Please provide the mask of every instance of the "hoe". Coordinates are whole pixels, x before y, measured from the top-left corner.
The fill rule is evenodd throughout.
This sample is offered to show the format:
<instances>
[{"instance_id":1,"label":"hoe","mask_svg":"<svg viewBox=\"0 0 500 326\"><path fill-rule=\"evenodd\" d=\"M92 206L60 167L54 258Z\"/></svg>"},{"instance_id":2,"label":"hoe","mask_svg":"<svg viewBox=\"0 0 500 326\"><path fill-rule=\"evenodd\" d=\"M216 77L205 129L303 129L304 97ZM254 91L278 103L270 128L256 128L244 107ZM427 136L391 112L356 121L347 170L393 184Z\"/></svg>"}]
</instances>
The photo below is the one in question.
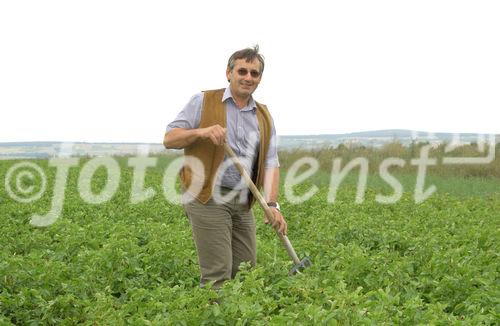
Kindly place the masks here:
<instances>
[{"instance_id":1,"label":"hoe","mask_svg":"<svg viewBox=\"0 0 500 326\"><path fill-rule=\"evenodd\" d=\"M255 185L250 177L246 171L243 167L235 153L227 143L224 143L224 147L225 151L229 156L244 179L253 195L259 203L262 208L268 219L272 222L274 219L272 212L264 198ZM287 236L283 234L278 231L275 231L283 244L294 264L293 268L289 271L289 275L294 275L298 272L306 268L312 264L309 258L305 257L304 259L300 260L297 255L292 245Z\"/></svg>"}]
</instances>

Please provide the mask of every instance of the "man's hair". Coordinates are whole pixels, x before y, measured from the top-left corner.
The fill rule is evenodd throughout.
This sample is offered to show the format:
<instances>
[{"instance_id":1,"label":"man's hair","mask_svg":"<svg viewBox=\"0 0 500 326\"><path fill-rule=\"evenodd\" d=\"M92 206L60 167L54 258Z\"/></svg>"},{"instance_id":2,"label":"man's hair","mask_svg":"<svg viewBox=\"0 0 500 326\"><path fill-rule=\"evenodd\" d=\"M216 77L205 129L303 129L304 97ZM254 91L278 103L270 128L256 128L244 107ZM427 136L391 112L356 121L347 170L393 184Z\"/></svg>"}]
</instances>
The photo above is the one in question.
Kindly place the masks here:
<instances>
[{"instance_id":1,"label":"man's hair","mask_svg":"<svg viewBox=\"0 0 500 326\"><path fill-rule=\"evenodd\" d=\"M257 53L259 52L259 47L260 46L256 45L252 48L247 48L237 51L230 56L227 67L231 70L234 68L235 62L236 60L241 59L246 59L246 62L250 62L252 61L256 58L259 60L261 68L260 69L260 73L262 74L264 70L264 58L261 54Z\"/></svg>"}]
</instances>

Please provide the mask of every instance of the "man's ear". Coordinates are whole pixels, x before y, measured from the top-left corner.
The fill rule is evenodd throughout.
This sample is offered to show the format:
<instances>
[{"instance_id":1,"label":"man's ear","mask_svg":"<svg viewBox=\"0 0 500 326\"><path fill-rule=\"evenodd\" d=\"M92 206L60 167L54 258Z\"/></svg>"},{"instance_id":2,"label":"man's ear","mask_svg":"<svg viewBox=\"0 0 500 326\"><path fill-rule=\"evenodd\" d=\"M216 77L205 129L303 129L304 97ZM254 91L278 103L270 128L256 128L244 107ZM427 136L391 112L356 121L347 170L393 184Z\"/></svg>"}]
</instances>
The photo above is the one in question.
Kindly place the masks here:
<instances>
[{"instance_id":1,"label":"man's ear","mask_svg":"<svg viewBox=\"0 0 500 326\"><path fill-rule=\"evenodd\" d=\"M228 67L226 70L226 75L228 82L230 82L230 78L229 77L231 71Z\"/></svg>"}]
</instances>

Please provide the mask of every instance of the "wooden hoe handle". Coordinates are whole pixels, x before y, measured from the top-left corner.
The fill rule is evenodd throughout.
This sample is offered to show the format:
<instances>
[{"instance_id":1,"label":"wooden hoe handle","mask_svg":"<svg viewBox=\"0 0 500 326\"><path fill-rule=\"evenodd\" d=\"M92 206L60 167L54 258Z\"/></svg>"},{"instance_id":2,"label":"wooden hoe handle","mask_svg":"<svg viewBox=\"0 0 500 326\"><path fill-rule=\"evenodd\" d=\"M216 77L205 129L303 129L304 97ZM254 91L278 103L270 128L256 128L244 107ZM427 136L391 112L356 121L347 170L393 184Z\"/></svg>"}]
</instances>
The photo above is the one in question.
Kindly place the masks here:
<instances>
[{"instance_id":1,"label":"wooden hoe handle","mask_svg":"<svg viewBox=\"0 0 500 326\"><path fill-rule=\"evenodd\" d=\"M267 217L271 223L275 220L272 212L270 208L262 195L255 185L245 169L243 167L240 161L230 146L226 143L223 144L225 151L233 162L248 186L253 195L259 203ZM281 232L276 231L279 237L286 249L290 257L296 265L301 263L287 236L282 234Z\"/></svg>"}]
</instances>

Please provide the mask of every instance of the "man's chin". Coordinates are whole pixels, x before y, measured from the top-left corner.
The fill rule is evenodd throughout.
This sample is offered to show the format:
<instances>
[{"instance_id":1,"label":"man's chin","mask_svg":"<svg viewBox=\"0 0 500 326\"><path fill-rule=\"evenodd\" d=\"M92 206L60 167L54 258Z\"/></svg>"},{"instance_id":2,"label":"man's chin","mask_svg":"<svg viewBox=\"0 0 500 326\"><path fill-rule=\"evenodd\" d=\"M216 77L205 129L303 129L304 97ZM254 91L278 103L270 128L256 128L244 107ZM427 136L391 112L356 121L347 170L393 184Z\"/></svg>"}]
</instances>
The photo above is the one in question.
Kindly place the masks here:
<instances>
[{"instance_id":1,"label":"man's chin","mask_svg":"<svg viewBox=\"0 0 500 326\"><path fill-rule=\"evenodd\" d=\"M242 94L251 95L253 93L254 89L250 87L241 87L240 89L240 93Z\"/></svg>"}]
</instances>

